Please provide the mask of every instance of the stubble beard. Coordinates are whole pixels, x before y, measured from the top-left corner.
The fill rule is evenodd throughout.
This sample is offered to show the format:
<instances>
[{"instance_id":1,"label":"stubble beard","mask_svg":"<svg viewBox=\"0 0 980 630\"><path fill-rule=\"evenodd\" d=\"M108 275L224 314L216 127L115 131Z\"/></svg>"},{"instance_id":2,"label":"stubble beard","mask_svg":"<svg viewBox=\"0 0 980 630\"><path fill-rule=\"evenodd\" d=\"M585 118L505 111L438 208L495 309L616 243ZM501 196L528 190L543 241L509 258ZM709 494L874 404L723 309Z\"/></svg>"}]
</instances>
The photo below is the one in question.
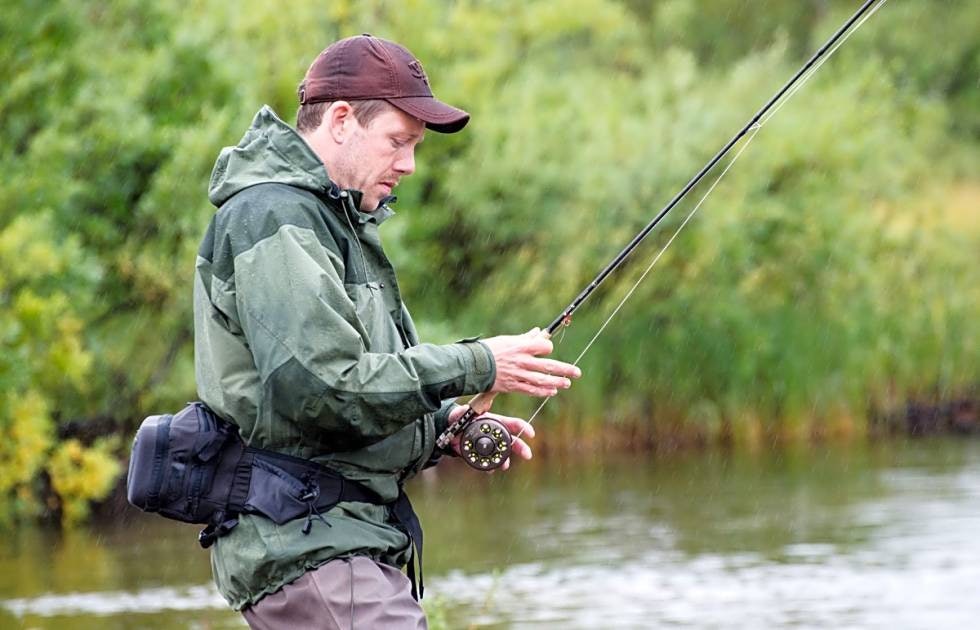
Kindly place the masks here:
<instances>
[{"instance_id":1,"label":"stubble beard","mask_svg":"<svg viewBox=\"0 0 980 630\"><path fill-rule=\"evenodd\" d=\"M372 187L372 183L368 181L358 181L360 176L358 168L363 162L362 139L359 134L353 136L350 140L346 151L342 153L335 165L336 172L335 181L341 188L359 190L362 194L359 210L363 212L371 212L375 210L380 202L376 192L365 189Z\"/></svg>"}]
</instances>

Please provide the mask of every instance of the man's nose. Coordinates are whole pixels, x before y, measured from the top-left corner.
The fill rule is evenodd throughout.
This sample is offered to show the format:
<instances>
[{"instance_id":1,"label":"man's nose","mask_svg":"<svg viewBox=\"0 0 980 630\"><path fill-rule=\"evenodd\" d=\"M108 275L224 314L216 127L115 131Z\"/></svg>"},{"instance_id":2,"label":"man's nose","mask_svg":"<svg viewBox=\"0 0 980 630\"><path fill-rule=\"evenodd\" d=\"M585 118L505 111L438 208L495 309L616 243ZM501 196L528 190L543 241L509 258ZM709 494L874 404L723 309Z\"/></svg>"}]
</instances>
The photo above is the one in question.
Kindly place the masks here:
<instances>
[{"instance_id":1,"label":"man's nose","mask_svg":"<svg viewBox=\"0 0 980 630\"><path fill-rule=\"evenodd\" d=\"M398 156L393 166L394 170L404 175L409 175L415 172L414 148L409 150L404 151Z\"/></svg>"}]
</instances>

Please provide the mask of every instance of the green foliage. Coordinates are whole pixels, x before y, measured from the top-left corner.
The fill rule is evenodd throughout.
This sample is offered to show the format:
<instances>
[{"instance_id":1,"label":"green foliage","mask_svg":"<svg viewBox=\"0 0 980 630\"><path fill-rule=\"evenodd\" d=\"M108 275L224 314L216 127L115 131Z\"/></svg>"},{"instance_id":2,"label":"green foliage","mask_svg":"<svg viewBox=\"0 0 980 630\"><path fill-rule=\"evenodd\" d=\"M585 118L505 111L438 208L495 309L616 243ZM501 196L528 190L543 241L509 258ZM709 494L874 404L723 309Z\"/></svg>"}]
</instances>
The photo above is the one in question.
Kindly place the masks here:
<instances>
[{"instance_id":1,"label":"green foliage","mask_svg":"<svg viewBox=\"0 0 980 630\"><path fill-rule=\"evenodd\" d=\"M842 50L765 129L588 356L567 408L596 418L659 415L695 421L705 414L731 420L751 413L775 421L826 418L845 409L859 416L872 406L911 396L963 391L977 382L977 294L977 231L954 238L942 220L904 230L901 225L941 209L942 200L958 167L950 149L950 131L958 126L941 100L891 71L927 61L909 48L886 60L866 48ZM485 80L494 86L493 111L476 112L469 146L451 166L446 188L451 220L428 242L438 244L423 261L454 273L439 319L454 318L482 331L547 323L793 71L799 63L779 39L733 63L703 66L704 51L644 50L627 17L613 28L621 37L607 50L600 26L586 21L563 32L557 22L540 45L555 48L577 28L593 29L585 59L544 53ZM632 267L618 273L578 317L558 353L573 359L700 196L696 193L634 256ZM872 21L851 41L878 33ZM945 24L956 13L952 10L933 19ZM463 249L444 248L445 242L466 242ZM667 10L695 3L663 3ZM958 145L975 155L975 143ZM975 10L958 4L960 15Z\"/></svg>"},{"instance_id":2,"label":"green foliage","mask_svg":"<svg viewBox=\"0 0 980 630\"><path fill-rule=\"evenodd\" d=\"M46 467L49 451L55 443L55 430L50 411L54 404L84 391L93 366L93 355L84 348L83 323L79 314L86 301L85 290L92 290L99 271L83 253L76 238L52 239L53 225L50 212L40 211L31 216L21 214L0 230L0 389L0 506L3 519L39 511L37 477Z\"/></svg>"},{"instance_id":3,"label":"green foliage","mask_svg":"<svg viewBox=\"0 0 980 630\"><path fill-rule=\"evenodd\" d=\"M0 401L0 497L4 497L6 510L0 511L0 525L5 525L11 518L30 512L35 506L32 485L37 475L43 468L46 455L53 441L53 429L44 398L34 390L23 392L8 392Z\"/></svg>"},{"instance_id":4,"label":"green foliage","mask_svg":"<svg viewBox=\"0 0 980 630\"><path fill-rule=\"evenodd\" d=\"M402 41L425 62L437 94L474 114L465 133L429 139L418 152L418 173L399 187L401 215L385 226L387 244L425 338L446 342L466 334L513 332L548 323L853 9L853 2L815 0L759 6L741 0L381 1L293 2L288 9L254 0L237 3L116 0L102 3L28 3L6 12L0 27L0 60L7 74L0 97L0 347L0 493L21 515L39 511L53 491L66 521L84 517L87 503L107 493L113 443L93 441L93 432L130 433L139 417L194 397L190 289L196 245L212 212L204 191L219 147L235 143L262 102L292 118L296 85L315 53L335 38L365 31ZM940 3L888 2L762 130L583 362L586 377L548 411L569 417L663 419L721 429L750 415L781 424L816 422L915 397L948 397L975 388L980 376L978 245L977 180L980 45L971 30L980 18L976 2L956 0ZM703 184L596 295L563 336L557 355L573 359L708 187ZM525 402L506 398L507 411L520 411Z\"/></svg>"},{"instance_id":5,"label":"green foliage","mask_svg":"<svg viewBox=\"0 0 980 630\"><path fill-rule=\"evenodd\" d=\"M87 518L91 501L103 498L114 486L121 467L115 456L116 445L113 440L101 440L91 447L86 447L75 439L69 439L59 444L52 454L48 469L52 487L59 497L63 524L69 525L77 523Z\"/></svg>"},{"instance_id":6,"label":"green foliage","mask_svg":"<svg viewBox=\"0 0 980 630\"><path fill-rule=\"evenodd\" d=\"M183 383L180 399L192 388L193 375L170 376L171 365L191 352L188 285L197 241L207 219L207 202L198 187L186 183L206 181L217 138L197 128L206 120L223 136L221 108L235 99L219 75L209 70L212 61L203 42L183 41L175 31L176 8L123 1L100 7L66 2L28 5L10 13L0 45L0 56L14 79L0 93L0 123L6 140L0 149L0 161L8 176L0 186L0 342L0 391L5 392L4 424L17 400L29 395L43 397L50 414L37 414L35 435L50 435L49 421L65 427L96 417L108 417L120 425L129 427L146 406L156 404L154 390L172 379ZM97 484L86 490L62 482L64 515L70 520L84 511L74 501L99 498L109 487ZM32 502L39 507L44 486L37 486ZM102 474L114 481L116 470L103 467ZM55 449L52 467L61 461Z\"/></svg>"}]
</instances>

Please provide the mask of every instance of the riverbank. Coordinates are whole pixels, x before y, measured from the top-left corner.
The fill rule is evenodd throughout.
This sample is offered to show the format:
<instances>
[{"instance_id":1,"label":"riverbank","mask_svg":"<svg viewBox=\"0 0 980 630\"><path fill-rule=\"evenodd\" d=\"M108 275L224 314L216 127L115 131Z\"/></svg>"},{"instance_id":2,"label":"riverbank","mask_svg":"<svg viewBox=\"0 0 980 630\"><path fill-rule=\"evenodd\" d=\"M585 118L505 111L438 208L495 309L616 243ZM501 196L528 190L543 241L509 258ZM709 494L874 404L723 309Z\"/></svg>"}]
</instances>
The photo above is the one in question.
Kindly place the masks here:
<instances>
[{"instance_id":1,"label":"riverbank","mask_svg":"<svg viewBox=\"0 0 980 630\"><path fill-rule=\"evenodd\" d=\"M859 444L876 444L883 448L911 439L927 437L968 437L980 435L980 406L975 399L964 398L939 404L908 402L901 411L871 416L870 420L857 423L852 416L843 414L833 421L822 419L819 424L764 422L757 417L745 417L730 425L683 424L619 417L606 419L604 424L594 420L577 424L565 419L536 422L539 437L531 441L537 461L557 460L574 462L623 457L709 459L719 456L766 455L847 447ZM93 522L100 526L110 524L118 514L127 510L125 474L117 480L111 494L93 506ZM52 523L60 522L60 513L53 508L40 520ZM124 458L119 462L124 471L127 463ZM47 505L58 505L53 496Z\"/></svg>"},{"instance_id":2,"label":"riverbank","mask_svg":"<svg viewBox=\"0 0 980 630\"><path fill-rule=\"evenodd\" d=\"M536 455L587 453L672 453L715 449L756 451L774 449L810 447L822 445L946 435L957 436L980 435L980 397L960 397L938 402L912 401L888 410L872 410L862 419L845 410L828 417L767 420L754 413L730 419L709 414L701 421L682 421L675 417L612 415L599 422L580 422L564 417L551 421L536 422L541 437L533 443Z\"/></svg>"}]
</instances>

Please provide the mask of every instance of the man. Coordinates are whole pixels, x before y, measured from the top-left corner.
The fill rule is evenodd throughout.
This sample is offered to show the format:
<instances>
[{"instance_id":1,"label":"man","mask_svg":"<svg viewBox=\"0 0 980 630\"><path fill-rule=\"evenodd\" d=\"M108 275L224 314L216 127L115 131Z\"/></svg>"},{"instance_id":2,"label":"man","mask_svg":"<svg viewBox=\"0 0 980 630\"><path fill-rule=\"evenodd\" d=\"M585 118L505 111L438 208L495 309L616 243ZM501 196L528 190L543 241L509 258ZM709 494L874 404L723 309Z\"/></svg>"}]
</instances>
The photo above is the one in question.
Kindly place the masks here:
<instances>
[{"instance_id":1,"label":"man","mask_svg":"<svg viewBox=\"0 0 980 630\"><path fill-rule=\"evenodd\" d=\"M427 129L448 134L463 129L470 115L434 99L421 64L402 46L366 34L337 42L316 57L300 86L296 131L263 107L239 144L222 150L212 174L208 197L219 208L201 245L195 279L195 338L197 382L201 399L219 415L237 424L249 445L313 461L341 474L349 487L359 487L380 500L344 500L325 511L279 524L260 515L242 515L233 530L218 538L211 557L215 581L222 594L256 628L425 628L424 612L413 597L413 584L400 570L421 546L421 531L401 488L405 480L438 459L434 439L466 408L450 402L454 397L487 391L552 396L581 374L575 366L541 357L553 349L541 331L440 345L420 344L379 237L378 226L391 215L392 190L415 170L414 151ZM533 436L533 430L521 419L495 416L511 430ZM517 438L513 453L530 459L530 447Z\"/></svg>"}]
</instances>

